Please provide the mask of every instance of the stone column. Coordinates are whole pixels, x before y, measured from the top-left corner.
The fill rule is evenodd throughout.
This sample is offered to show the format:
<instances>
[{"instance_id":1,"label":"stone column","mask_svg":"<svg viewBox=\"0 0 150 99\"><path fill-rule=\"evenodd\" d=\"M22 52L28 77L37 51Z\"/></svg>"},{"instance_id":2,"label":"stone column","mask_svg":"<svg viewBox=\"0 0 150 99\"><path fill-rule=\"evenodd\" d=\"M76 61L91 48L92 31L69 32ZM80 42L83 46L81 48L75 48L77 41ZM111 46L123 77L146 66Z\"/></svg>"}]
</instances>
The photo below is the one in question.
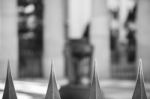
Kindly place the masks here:
<instances>
[{"instance_id":1,"label":"stone column","mask_svg":"<svg viewBox=\"0 0 150 99\"><path fill-rule=\"evenodd\" d=\"M4 79L6 75L6 71L8 60L9 60L11 65L11 69L13 77L14 78L16 78L18 74L18 40L17 23L17 0L0 0L0 78Z\"/></svg>"},{"instance_id":2,"label":"stone column","mask_svg":"<svg viewBox=\"0 0 150 99\"><path fill-rule=\"evenodd\" d=\"M57 78L65 76L64 75L64 66L63 57L64 39L64 34L65 36L64 29L64 13L63 0L44 0L44 32L43 37L44 43L43 41L44 46L43 59L43 69L44 77L48 78L49 76L51 64L51 60L55 61L54 62L54 70L57 77Z\"/></svg>"},{"instance_id":3,"label":"stone column","mask_svg":"<svg viewBox=\"0 0 150 99\"><path fill-rule=\"evenodd\" d=\"M150 42L149 44L150 40L150 26L149 28L150 24L150 12L149 14L150 8L150 0L139 0L138 7L138 13L137 17L138 17L137 23L137 27L138 33L137 32L138 43L138 47L139 57L141 57L143 61L143 69L145 77L145 80L150 80L150 75L149 77L150 71Z\"/></svg>"},{"instance_id":4,"label":"stone column","mask_svg":"<svg viewBox=\"0 0 150 99\"><path fill-rule=\"evenodd\" d=\"M85 30L85 28L88 22L92 20L90 20L91 18L91 12L92 0L68 0L68 16L69 20L68 18L69 24L69 35L68 33L69 38L75 39L79 39L83 37L82 36Z\"/></svg>"},{"instance_id":5,"label":"stone column","mask_svg":"<svg viewBox=\"0 0 150 99\"><path fill-rule=\"evenodd\" d=\"M93 17L92 18L91 37L92 42L94 46L94 58L96 59L97 63L96 69L98 73L102 79L108 78L110 73L110 67L109 69L110 63L110 53L109 42L109 38L108 19L107 4L107 0L93 0L93 4L92 13Z\"/></svg>"}]
</instances>

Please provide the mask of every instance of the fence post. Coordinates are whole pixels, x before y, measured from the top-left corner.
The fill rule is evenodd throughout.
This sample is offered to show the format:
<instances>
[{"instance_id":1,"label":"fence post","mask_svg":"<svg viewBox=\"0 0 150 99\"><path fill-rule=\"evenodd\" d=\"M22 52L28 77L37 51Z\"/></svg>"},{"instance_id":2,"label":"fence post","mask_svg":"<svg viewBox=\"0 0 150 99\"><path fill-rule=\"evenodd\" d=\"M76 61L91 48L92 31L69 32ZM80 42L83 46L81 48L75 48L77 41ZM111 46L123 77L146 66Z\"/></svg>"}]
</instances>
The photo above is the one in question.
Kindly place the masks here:
<instances>
[{"instance_id":1,"label":"fence post","mask_svg":"<svg viewBox=\"0 0 150 99\"><path fill-rule=\"evenodd\" d=\"M105 99L104 96L103 92L100 88L100 86L98 76L95 70L95 63L94 65L92 75L92 80L91 84L90 93L89 99Z\"/></svg>"},{"instance_id":2,"label":"fence post","mask_svg":"<svg viewBox=\"0 0 150 99\"><path fill-rule=\"evenodd\" d=\"M132 99L147 99L147 97L144 84L144 79L142 65L142 61L140 58L139 63L139 67L138 71L136 84L135 89L133 94Z\"/></svg>"},{"instance_id":3,"label":"fence post","mask_svg":"<svg viewBox=\"0 0 150 99\"><path fill-rule=\"evenodd\" d=\"M54 64L51 64L51 70L49 82L47 92L45 98L46 99L61 99L60 96L59 91L58 91L56 82L55 75L53 70L53 66L52 65Z\"/></svg>"},{"instance_id":4,"label":"fence post","mask_svg":"<svg viewBox=\"0 0 150 99\"><path fill-rule=\"evenodd\" d=\"M5 85L4 91L2 99L17 99L17 98L14 86L11 74L11 71L9 62L8 61L7 74Z\"/></svg>"}]
</instances>

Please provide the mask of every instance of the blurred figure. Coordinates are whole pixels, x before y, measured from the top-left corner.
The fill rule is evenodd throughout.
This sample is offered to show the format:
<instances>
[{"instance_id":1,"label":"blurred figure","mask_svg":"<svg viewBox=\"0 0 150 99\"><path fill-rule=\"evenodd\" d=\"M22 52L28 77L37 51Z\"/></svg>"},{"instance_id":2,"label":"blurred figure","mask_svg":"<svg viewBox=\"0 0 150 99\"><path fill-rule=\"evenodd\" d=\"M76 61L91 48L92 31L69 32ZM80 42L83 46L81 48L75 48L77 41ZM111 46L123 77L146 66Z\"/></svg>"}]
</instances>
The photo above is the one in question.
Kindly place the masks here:
<instances>
[{"instance_id":1,"label":"blurred figure","mask_svg":"<svg viewBox=\"0 0 150 99\"><path fill-rule=\"evenodd\" d=\"M19 76L24 78L25 77L42 77L42 62L41 64L42 59L43 41L43 25L42 21L43 15L43 6L41 0L18 0L19 16L19 26L18 30L19 34Z\"/></svg>"},{"instance_id":2,"label":"blurred figure","mask_svg":"<svg viewBox=\"0 0 150 99\"><path fill-rule=\"evenodd\" d=\"M129 5L129 10L125 25L126 30L127 28L127 34L128 32L127 37L128 42L127 47L127 58L128 62L132 63L136 61L137 48L136 33L136 23L137 9L137 1L135 0L131 0L130 7Z\"/></svg>"},{"instance_id":3,"label":"blurred figure","mask_svg":"<svg viewBox=\"0 0 150 99\"><path fill-rule=\"evenodd\" d=\"M93 51L93 47L91 43L90 42L90 24L89 22L85 28L85 30L81 39L68 39L68 43L64 46L66 46L65 49L66 66L66 75L70 81L70 84L77 85L87 85L85 86L89 85L90 81L90 75L92 60Z\"/></svg>"},{"instance_id":4,"label":"blurred figure","mask_svg":"<svg viewBox=\"0 0 150 99\"><path fill-rule=\"evenodd\" d=\"M127 49L128 47L127 51L127 55L128 57L127 58L128 62L135 62L136 58L136 56L137 52L136 54L137 47L135 35L135 31L131 30L130 29L127 36L128 42L128 44Z\"/></svg>"},{"instance_id":5,"label":"blurred figure","mask_svg":"<svg viewBox=\"0 0 150 99\"><path fill-rule=\"evenodd\" d=\"M110 14L110 39L111 57L111 62L113 66L112 69L112 75L116 75L112 77L122 78L120 79L127 78L132 78L130 79L137 77L134 75L136 68L135 66L136 58L137 43L136 38L136 21L137 5L137 1L135 0L108 0L108 7ZM127 73L128 72L132 72L133 75L128 76ZM132 64L134 66L129 66Z\"/></svg>"}]
</instances>

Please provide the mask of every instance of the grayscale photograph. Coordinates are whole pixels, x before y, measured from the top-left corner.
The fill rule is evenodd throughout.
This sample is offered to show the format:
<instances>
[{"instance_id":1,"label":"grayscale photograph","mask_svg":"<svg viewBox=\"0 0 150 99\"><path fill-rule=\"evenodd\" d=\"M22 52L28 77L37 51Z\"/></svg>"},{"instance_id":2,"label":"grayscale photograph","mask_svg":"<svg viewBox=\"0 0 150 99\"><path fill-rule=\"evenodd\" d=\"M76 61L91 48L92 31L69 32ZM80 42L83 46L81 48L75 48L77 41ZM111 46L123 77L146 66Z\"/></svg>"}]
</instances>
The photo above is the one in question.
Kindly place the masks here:
<instances>
[{"instance_id":1,"label":"grayscale photograph","mask_svg":"<svg viewBox=\"0 0 150 99\"><path fill-rule=\"evenodd\" d=\"M0 99L150 99L150 0L0 0Z\"/></svg>"}]
</instances>

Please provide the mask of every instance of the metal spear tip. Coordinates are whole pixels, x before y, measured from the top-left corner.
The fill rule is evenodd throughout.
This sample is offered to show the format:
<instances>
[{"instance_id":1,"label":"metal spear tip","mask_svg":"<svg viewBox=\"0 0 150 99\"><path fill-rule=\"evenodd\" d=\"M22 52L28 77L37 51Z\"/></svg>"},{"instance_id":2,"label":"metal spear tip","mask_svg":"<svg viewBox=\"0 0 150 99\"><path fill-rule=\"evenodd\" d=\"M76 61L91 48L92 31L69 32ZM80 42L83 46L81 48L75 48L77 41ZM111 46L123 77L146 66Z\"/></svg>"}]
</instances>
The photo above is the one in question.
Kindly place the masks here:
<instances>
[{"instance_id":1,"label":"metal spear tip","mask_svg":"<svg viewBox=\"0 0 150 99\"><path fill-rule=\"evenodd\" d=\"M51 71L49 81L47 92L45 98L46 99L61 99L60 96L57 86L55 76L55 74L53 70L53 63L51 63Z\"/></svg>"},{"instance_id":2,"label":"metal spear tip","mask_svg":"<svg viewBox=\"0 0 150 99\"><path fill-rule=\"evenodd\" d=\"M94 74L96 77L96 69L95 71L96 67L96 62L97 64L96 59L94 59L92 67L91 78L93 82ZM92 83L92 82L91 81L91 83Z\"/></svg>"},{"instance_id":3,"label":"metal spear tip","mask_svg":"<svg viewBox=\"0 0 150 99\"><path fill-rule=\"evenodd\" d=\"M140 57L139 62L139 74L144 81L143 71L143 67L142 60Z\"/></svg>"},{"instance_id":4,"label":"metal spear tip","mask_svg":"<svg viewBox=\"0 0 150 99\"><path fill-rule=\"evenodd\" d=\"M90 93L89 99L104 99L104 95L100 87L99 83L98 76L95 69L95 61L94 63L92 75L92 80L91 84Z\"/></svg>"},{"instance_id":5,"label":"metal spear tip","mask_svg":"<svg viewBox=\"0 0 150 99\"><path fill-rule=\"evenodd\" d=\"M53 63L54 64L53 60L51 60L51 61L51 69L50 76L54 75Z\"/></svg>"},{"instance_id":6,"label":"metal spear tip","mask_svg":"<svg viewBox=\"0 0 150 99\"><path fill-rule=\"evenodd\" d=\"M11 73L10 62L8 60L7 71L7 76L9 76L12 78ZM7 77L7 78L8 78L9 77Z\"/></svg>"},{"instance_id":7,"label":"metal spear tip","mask_svg":"<svg viewBox=\"0 0 150 99\"><path fill-rule=\"evenodd\" d=\"M8 61L7 73L5 85L3 96L3 98L1 99L17 99L16 93L13 82L11 74L10 64Z\"/></svg>"},{"instance_id":8,"label":"metal spear tip","mask_svg":"<svg viewBox=\"0 0 150 99\"><path fill-rule=\"evenodd\" d=\"M138 70L137 79L134 91L132 99L147 99L146 90L145 91L144 80L143 72L142 65L142 59L139 59L139 65Z\"/></svg>"}]
</instances>

